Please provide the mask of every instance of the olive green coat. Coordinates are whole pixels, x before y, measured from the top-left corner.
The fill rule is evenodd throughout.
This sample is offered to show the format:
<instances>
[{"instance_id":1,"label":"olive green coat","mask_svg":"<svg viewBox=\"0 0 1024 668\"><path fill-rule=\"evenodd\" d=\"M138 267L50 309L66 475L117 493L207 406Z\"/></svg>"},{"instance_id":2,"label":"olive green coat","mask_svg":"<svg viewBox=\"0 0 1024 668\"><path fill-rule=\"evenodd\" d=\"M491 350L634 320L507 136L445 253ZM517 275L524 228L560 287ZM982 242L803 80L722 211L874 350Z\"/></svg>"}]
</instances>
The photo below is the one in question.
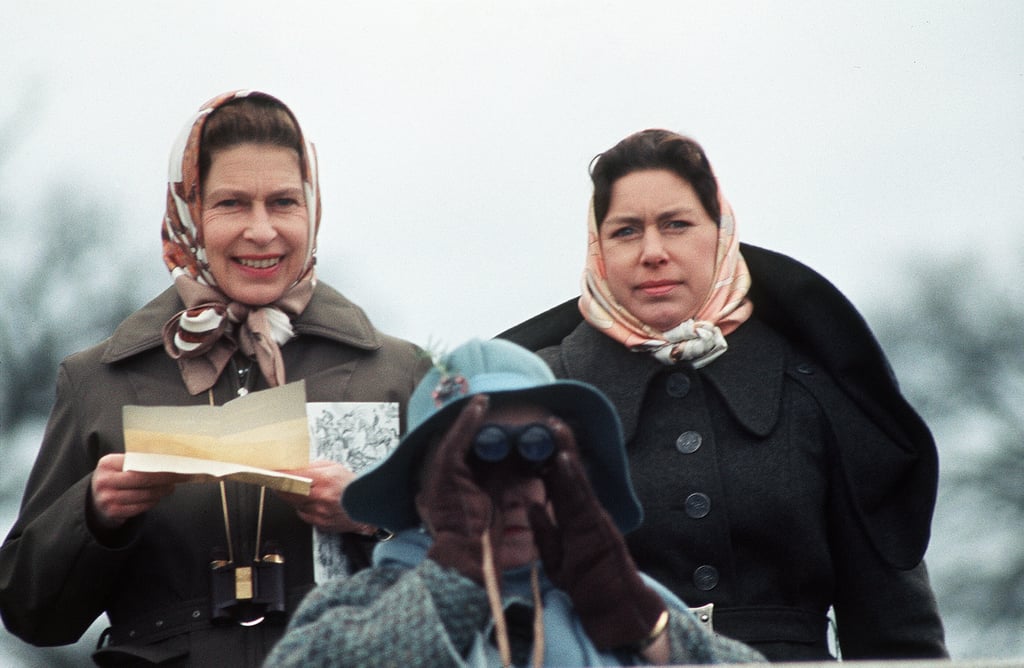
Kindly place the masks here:
<instances>
[{"instance_id":1,"label":"olive green coat","mask_svg":"<svg viewBox=\"0 0 1024 668\"><path fill-rule=\"evenodd\" d=\"M59 369L56 400L34 468L28 480L20 513L0 551L0 612L9 631L37 646L74 643L100 614L106 611L114 628L111 640L130 656L176 660L172 665L258 665L284 628L267 622L251 628L236 626L212 627L210 621L209 566L214 548L226 546L220 491L217 484L183 484L152 510L128 522L112 540L99 541L87 523L85 510L92 472L102 455L123 452L122 405L193 405L210 403L209 395L189 396L176 364L163 349L161 334L164 323L183 306L172 288L127 318L107 341L67 358ZM405 402L428 363L413 345L377 332L361 309L321 282L306 310L292 323L297 336L282 347L288 382L305 378L307 401L353 401L400 402L403 417ZM287 504L268 493L261 536L283 545L290 611L313 583L312 531ZM259 488L228 482L227 499L234 549L245 556L254 553ZM211 391L218 406L235 397L239 381L227 370ZM258 377L254 390L266 388L265 380Z\"/></svg>"}]
</instances>

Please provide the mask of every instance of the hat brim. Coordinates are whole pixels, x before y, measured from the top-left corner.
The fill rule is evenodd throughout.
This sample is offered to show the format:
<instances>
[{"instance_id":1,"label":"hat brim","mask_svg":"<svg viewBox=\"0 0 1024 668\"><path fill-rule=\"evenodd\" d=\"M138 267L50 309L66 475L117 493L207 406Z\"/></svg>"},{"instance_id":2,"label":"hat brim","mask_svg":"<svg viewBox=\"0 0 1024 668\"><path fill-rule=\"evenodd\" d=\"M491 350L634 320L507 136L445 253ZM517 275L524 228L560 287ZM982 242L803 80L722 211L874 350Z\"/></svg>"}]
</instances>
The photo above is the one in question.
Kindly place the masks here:
<instances>
[{"instance_id":1,"label":"hat brim","mask_svg":"<svg viewBox=\"0 0 1024 668\"><path fill-rule=\"evenodd\" d=\"M343 493L342 504L352 519L395 532L419 525L420 519L415 507L415 497L423 456L433 435L442 431L454 420L465 404L474 394L487 393L491 398L514 397L518 401L540 405L562 418L571 421L590 482L599 499L621 532L626 533L636 528L642 522L642 511L629 478L628 465L622 443L621 425L614 408L602 394L588 384L573 380L559 380L529 388L488 392L477 391L443 407L405 436L389 456L351 482Z\"/></svg>"}]
</instances>

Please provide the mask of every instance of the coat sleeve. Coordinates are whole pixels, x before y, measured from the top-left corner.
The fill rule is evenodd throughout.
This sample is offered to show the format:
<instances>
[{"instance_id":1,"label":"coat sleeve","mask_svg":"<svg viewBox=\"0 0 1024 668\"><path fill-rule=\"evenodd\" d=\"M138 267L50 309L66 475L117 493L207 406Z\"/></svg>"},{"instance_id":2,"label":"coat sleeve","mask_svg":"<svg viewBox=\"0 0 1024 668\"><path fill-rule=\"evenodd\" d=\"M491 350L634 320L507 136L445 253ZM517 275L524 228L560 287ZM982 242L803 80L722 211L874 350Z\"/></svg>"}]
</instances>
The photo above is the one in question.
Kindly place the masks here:
<instances>
[{"instance_id":1,"label":"coat sleeve","mask_svg":"<svg viewBox=\"0 0 1024 668\"><path fill-rule=\"evenodd\" d=\"M131 551L132 525L121 532L117 546L102 545L88 528L86 517L86 502L96 458L81 432L75 413L75 387L66 366L62 365L58 374L56 403L46 428L42 445L29 478L19 515L0 549L0 613L8 630L25 641L40 646L67 644L77 641L104 609L104 601L116 582L118 570Z\"/></svg>"},{"instance_id":2,"label":"coat sleeve","mask_svg":"<svg viewBox=\"0 0 1024 668\"><path fill-rule=\"evenodd\" d=\"M914 466L905 461L912 458L824 374L795 374L791 376L812 393L827 418L828 432L825 436L829 455L829 500L826 508L836 591L833 601L837 624L839 649L844 659L875 659L948 658L944 640L944 629L926 569L920 555L926 545L930 524L921 518L926 515L930 518L931 486L918 487L899 473ZM902 536L913 524L925 538ZM866 504L868 498L880 499L876 505ZM877 519L883 512L888 519L884 522ZM892 558L901 551L900 559Z\"/></svg>"},{"instance_id":3,"label":"coat sleeve","mask_svg":"<svg viewBox=\"0 0 1024 668\"><path fill-rule=\"evenodd\" d=\"M477 631L485 625L489 617L486 595L475 583L426 559L412 571L396 567L380 567L362 571L349 579L332 580L312 591L297 610L285 634L266 661L267 666L293 667L336 666L365 667L426 665L442 667L461 666Z\"/></svg>"},{"instance_id":4,"label":"coat sleeve","mask_svg":"<svg viewBox=\"0 0 1024 668\"><path fill-rule=\"evenodd\" d=\"M948 658L943 625L924 560L910 569L900 569L886 562L873 546L849 508L849 493L844 484L834 485L833 501L839 512L830 513L833 534L832 545L836 576L836 590L834 606L838 631L838 645L843 658L847 660Z\"/></svg>"}]
</instances>

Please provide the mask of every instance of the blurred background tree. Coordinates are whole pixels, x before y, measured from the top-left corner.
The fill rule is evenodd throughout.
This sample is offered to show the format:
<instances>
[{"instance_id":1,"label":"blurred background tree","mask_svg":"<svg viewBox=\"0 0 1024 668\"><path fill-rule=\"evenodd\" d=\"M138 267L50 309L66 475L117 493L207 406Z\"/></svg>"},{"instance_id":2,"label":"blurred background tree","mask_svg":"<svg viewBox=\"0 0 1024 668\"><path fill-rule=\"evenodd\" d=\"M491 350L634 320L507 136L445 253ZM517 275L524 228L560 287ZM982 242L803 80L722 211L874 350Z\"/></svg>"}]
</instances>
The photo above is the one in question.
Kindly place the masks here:
<instances>
[{"instance_id":1,"label":"blurred background tree","mask_svg":"<svg viewBox=\"0 0 1024 668\"><path fill-rule=\"evenodd\" d=\"M1019 282L990 274L994 269L974 256L919 263L907 272L908 281L888 296L887 310L875 309L874 326L907 395L933 429L940 451L940 488L928 560L954 657L1024 657L1024 356L1021 341L1024 331L1024 303Z\"/></svg>"},{"instance_id":2,"label":"blurred background tree","mask_svg":"<svg viewBox=\"0 0 1024 668\"><path fill-rule=\"evenodd\" d=\"M45 202L35 214L17 221L2 218L0 224L7 251L14 250L21 261L22 270L6 276L0 291L0 303L5 317L0 333L0 364L4 377L1 409L4 430L16 428L25 420L48 412L52 402L57 365L65 355L101 340L112 332L114 326L140 304L135 293L131 258L124 258L117 252L116 219L107 206L67 184L50 187L44 198Z\"/></svg>"},{"instance_id":3,"label":"blurred background tree","mask_svg":"<svg viewBox=\"0 0 1024 668\"><path fill-rule=\"evenodd\" d=\"M40 192L14 192L10 186L18 138L26 125L23 121L36 107L29 97L12 118L0 119L0 231L7 268L0 283L0 470L0 535L5 536L17 513L25 482L41 437L42 425L53 403L57 368L64 356L106 338L126 315L143 303L144 295L139 295L139 259L126 256L122 221L101 193L85 192L69 180L41 186ZM33 649L0 629L0 664L7 666L78 666L86 663L96 637L91 631L79 645L61 648Z\"/></svg>"},{"instance_id":4,"label":"blurred background tree","mask_svg":"<svg viewBox=\"0 0 1024 668\"><path fill-rule=\"evenodd\" d=\"M85 192L69 180L43 184L38 193L13 192L10 184L18 140L29 124L25 121L40 109L39 98L30 92L10 118L0 119L0 231L8 267L0 287L0 369L0 435L8 435L28 420L48 413L52 400L57 364L65 355L107 337L117 323L141 303L134 275L138 272L138 258L125 257L122 221L100 193Z\"/></svg>"}]
</instances>

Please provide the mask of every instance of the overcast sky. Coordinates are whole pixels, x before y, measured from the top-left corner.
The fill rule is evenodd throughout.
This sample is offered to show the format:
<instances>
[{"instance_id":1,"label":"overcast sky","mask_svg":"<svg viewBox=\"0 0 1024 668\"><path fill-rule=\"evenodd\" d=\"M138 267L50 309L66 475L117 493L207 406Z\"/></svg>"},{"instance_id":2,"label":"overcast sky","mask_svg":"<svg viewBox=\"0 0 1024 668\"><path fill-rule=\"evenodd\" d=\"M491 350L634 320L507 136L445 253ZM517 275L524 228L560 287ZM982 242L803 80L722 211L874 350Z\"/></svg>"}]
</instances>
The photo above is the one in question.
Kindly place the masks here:
<instances>
[{"instance_id":1,"label":"overcast sky","mask_svg":"<svg viewBox=\"0 0 1024 668\"><path fill-rule=\"evenodd\" d=\"M689 133L704 145L737 214L740 239L791 254L826 274L863 307L878 299L899 299L899 279L906 260L974 253L984 262L1018 271L1024 245L1024 2L922 0L915 2L658 2L431 0L412 2L197 1L83 2L37 0L6 11L0 30L0 120L32 108L5 174L4 202L16 212L39 206L41 188L55 178L80 184L85 194L103 197L126 226L127 252L152 259L140 282L154 293L170 283L158 251L168 151L181 126L203 101L226 89L255 88L274 93L292 106L320 151L324 212L319 249L319 275L362 305L384 330L417 341L454 345L467 337L493 334L576 293L584 249L589 160L627 134L651 126Z\"/></svg>"}]
</instances>

